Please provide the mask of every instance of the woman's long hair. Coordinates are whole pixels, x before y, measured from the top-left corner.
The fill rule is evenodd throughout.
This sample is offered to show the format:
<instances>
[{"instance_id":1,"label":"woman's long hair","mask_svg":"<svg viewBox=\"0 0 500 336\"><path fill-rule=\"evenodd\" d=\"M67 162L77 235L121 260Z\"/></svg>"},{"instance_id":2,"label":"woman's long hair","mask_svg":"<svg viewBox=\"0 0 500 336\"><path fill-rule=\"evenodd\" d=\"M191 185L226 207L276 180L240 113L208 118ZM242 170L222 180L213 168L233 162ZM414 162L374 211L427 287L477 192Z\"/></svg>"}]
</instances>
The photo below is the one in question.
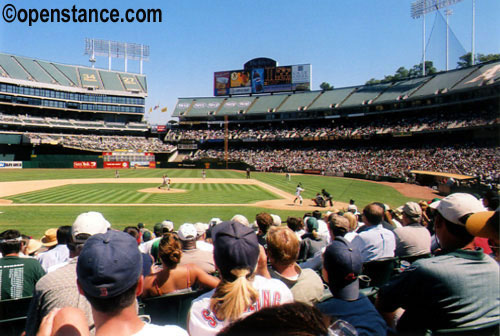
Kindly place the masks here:
<instances>
[{"instance_id":1,"label":"woman's long hair","mask_svg":"<svg viewBox=\"0 0 500 336\"><path fill-rule=\"evenodd\" d=\"M223 278L218 286L216 287L215 292L210 301L210 308L219 320L224 320L233 321L237 319L250 307L257 301L258 295L258 291L253 287L251 282L254 277L253 272L246 268L240 268L231 270L231 274L236 278L232 281Z\"/></svg>"}]
</instances>

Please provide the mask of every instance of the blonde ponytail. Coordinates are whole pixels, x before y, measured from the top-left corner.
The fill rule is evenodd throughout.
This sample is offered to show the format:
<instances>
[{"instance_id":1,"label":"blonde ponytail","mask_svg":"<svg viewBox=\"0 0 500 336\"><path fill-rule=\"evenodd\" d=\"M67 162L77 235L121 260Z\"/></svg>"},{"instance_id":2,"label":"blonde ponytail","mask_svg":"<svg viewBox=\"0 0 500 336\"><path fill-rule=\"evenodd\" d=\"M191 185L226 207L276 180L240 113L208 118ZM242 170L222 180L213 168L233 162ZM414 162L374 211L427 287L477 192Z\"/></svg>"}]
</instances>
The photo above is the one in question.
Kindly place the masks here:
<instances>
[{"instance_id":1,"label":"blonde ponytail","mask_svg":"<svg viewBox=\"0 0 500 336\"><path fill-rule=\"evenodd\" d=\"M215 292L210 301L210 308L219 320L224 320L233 321L237 319L251 306L257 301L258 295L258 291L252 286L251 282L253 276L246 278L251 274L250 270L245 268L243 269L235 269L230 272L237 278L234 281L230 282L224 279L220 283L215 290Z\"/></svg>"}]
</instances>

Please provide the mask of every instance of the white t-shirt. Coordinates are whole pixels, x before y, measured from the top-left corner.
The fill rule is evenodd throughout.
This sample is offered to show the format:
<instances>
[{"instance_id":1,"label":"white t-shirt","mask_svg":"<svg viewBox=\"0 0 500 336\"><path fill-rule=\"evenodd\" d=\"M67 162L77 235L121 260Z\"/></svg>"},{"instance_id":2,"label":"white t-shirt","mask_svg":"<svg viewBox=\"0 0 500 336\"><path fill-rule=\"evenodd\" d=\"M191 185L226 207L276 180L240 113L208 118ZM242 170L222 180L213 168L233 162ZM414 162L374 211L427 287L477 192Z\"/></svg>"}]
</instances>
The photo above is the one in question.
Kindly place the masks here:
<instances>
[{"instance_id":1,"label":"white t-shirt","mask_svg":"<svg viewBox=\"0 0 500 336\"><path fill-rule=\"evenodd\" d=\"M161 239L161 237L157 237L146 242L139 244L139 251L142 253L151 254L152 244L153 246L154 242Z\"/></svg>"},{"instance_id":2,"label":"white t-shirt","mask_svg":"<svg viewBox=\"0 0 500 336\"><path fill-rule=\"evenodd\" d=\"M188 328L190 336L196 336L215 335L226 326L230 323L226 321L221 321L216 318L214 313L209 308L211 298L215 290L212 290L193 301L189 315L189 323ZM256 275L252 284L254 288L258 291L259 295L258 301L243 314L242 317L246 316L260 309L272 306L279 305L286 303L293 302L293 295L289 288L282 282L276 279L269 279Z\"/></svg>"},{"instance_id":3,"label":"white t-shirt","mask_svg":"<svg viewBox=\"0 0 500 336\"><path fill-rule=\"evenodd\" d=\"M131 336L155 336L159 335L180 336L188 336L188 334L185 330L180 327L173 325L168 325L162 326L151 324L145 324L143 328L138 332Z\"/></svg>"}]
</instances>

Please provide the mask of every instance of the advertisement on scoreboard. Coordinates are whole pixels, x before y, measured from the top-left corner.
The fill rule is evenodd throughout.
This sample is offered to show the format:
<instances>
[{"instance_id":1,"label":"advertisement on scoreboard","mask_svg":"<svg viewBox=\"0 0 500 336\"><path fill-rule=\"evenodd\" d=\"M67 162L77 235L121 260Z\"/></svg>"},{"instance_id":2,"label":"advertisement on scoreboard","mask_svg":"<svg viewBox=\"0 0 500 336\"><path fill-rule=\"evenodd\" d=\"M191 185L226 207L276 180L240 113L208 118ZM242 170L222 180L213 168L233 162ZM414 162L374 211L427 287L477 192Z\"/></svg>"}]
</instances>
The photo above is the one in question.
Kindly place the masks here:
<instances>
[{"instance_id":1,"label":"advertisement on scoreboard","mask_svg":"<svg viewBox=\"0 0 500 336\"><path fill-rule=\"evenodd\" d=\"M259 68L254 68L248 71L242 70L237 70L218 72L214 72L214 96L220 96L238 94L265 93L292 91L309 91L311 80L311 64L303 64L301 65L283 66Z\"/></svg>"}]
</instances>

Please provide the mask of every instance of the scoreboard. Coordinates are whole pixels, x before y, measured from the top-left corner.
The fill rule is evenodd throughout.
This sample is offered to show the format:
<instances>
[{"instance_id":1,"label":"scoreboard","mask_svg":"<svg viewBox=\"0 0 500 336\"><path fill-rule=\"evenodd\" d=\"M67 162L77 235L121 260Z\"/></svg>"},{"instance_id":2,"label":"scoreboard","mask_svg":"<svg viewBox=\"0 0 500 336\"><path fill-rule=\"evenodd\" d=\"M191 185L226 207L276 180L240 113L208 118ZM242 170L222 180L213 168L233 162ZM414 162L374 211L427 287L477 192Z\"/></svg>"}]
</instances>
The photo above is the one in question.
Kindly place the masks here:
<instances>
[{"instance_id":1,"label":"scoreboard","mask_svg":"<svg viewBox=\"0 0 500 336\"><path fill-rule=\"evenodd\" d=\"M214 96L220 96L238 94L265 93L291 91L309 91L311 80L311 64L304 64L302 65L280 66L257 68L242 70L223 71L214 73Z\"/></svg>"}]
</instances>

